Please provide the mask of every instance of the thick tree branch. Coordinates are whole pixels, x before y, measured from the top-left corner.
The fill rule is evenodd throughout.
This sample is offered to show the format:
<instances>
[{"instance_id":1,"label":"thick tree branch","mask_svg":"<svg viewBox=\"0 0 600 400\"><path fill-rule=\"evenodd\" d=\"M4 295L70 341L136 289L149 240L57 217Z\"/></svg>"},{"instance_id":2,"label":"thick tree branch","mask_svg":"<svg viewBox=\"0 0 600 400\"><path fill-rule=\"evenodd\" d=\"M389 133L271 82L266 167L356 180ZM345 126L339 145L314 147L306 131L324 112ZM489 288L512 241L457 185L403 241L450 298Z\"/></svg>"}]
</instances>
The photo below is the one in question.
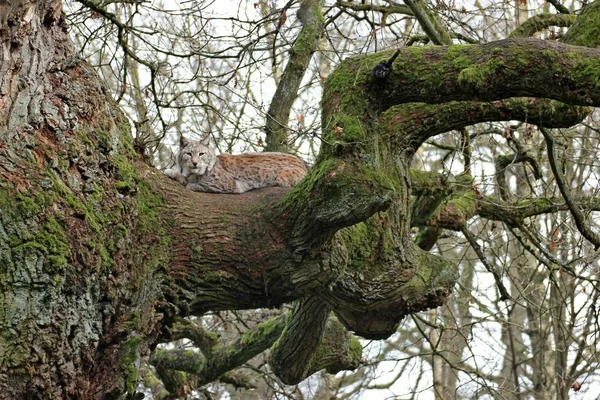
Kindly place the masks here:
<instances>
[{"instance_id":1,"label":"thick tree branch","mask_svg":"<svg viewBox=\"0 0 600 400\"><path fill-rule=\"evenodd\" d=\"M314 372L310 368L311 362L318 347L321 343L325 330L328 317L331 311L330 307L317 296L313 296L299 301L295 305L283 333L272 349L269 361L271 368L282 381L287 384L296 384Z\"/></svg>"},{"instance_id":2,"label":"thick tree branch","mask_svg":"<svg viewBox=\"0 0 600 400\"><path fill-rule=\"evenodd\" d=\"M394 105L413 102L438 103L469 100L492 101L513 97L538 97L554 99L570 104L597 106L600 102L600 92L595 84L590 86L589 80L595 75L600 55L600 49L578 47L556 42L531 39L508 39L481 45L466 45L445 47L403 48L402 52L393 65L394 73L390 76L384 90L373 85L372 102L384 110ZM347 69L355 71L356 83L369 86L368 72L379 62L388 58L392 52L384 52L347 60Z\"/></svg>"},{"instance_id":3,"label":"thick tree branch","mask_svg":"<svg viewBox=\"0 0 600 400\"><path fill-rule=\"evenodd\" d=\"M0 109L0 183L1 219L2 279L11 289L4 292L1 307L9 318L0 321L0 336L19 356L1 366L0 389L10 397L64 397L65 392L82 399L132 394L136 386L136 367L170 325L184 316L222 309L269 307L304 298L275 352L275 359L290 361L291 372L279 370L291 383L317 368L339 369L339 361L319 354L321 338L331 309L345 328L368 338L384 338L394 333L405 315L443 304L458 277L455 264L421 250L411 241L411 161L416 146L394 138L400 135L379 123L382 111L410 102L496 101L515 96L539 96L577 105L599 105L598 61L600 50L532 40L514 39L478 46L402 49L386 82L374 82L371 72L376 64L390 59L391 52L346 59L326 81L323 102L323 146L314 168L292 191L272 187L238 196L191 192L139 161L133 149L128 125L86 64L78 62L56 11L61 2L46 0L33 3L30 13L9 12L7 30L0 30L2 105ZM169 354L157 370L167 388L188 392L196 383L194 375L181 373L165 366L199 373L219 350L210 338L190 333L209 355L196 353ZM437 207L451 213L449 227L485 211L486 202L473 188ZM349 340L342 365L356 366L356 345ZM525 206L532 214L557 205ZM430 134L422 131L411 139L416 143ZM441 213L431 215L430 222L444 221ZM227 362L249 357L241 351ZM267 339L251 351L268 346ZM222 361L221 371L233 366ZM514 218L524 217L518 207Z\"/></svg>"},{"instance_id":4,"label":"thick tree branch","mask_svg":"<svg viewBox=\"0 0 600 400\"><path fill-rule=\"evenodd\" d=\"M506 121L515 120L524 121L533 125L544 126L550 128L563 128L570 127L582 121L590 112L590 108L571 106L560 102L544 99L512 98L493 102L452 102L436 105L421 103L413 103L394 106L383 113L381 119L386 132L391 135L390 139L403 143L410 143L415 150L428 138L453 130L457 130L478 123L490 121Z\"/></svg>"}]
</instances>

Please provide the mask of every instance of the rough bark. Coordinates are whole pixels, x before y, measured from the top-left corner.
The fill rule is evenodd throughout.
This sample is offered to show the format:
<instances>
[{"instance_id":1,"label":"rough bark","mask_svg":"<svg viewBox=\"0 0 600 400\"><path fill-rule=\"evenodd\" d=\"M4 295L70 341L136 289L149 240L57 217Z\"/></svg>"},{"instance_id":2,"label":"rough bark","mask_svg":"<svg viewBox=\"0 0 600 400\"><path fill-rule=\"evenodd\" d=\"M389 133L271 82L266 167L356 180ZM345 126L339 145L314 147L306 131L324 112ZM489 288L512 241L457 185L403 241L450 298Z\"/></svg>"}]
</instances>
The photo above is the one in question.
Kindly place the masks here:
<instances>
[{"instance_id":1,"label":"rough bark","mask_svg":"<svg viewBox=\"0 0 600 400\"><path fill-rule=\"evenodd\" d=\"M191 192L139 161L132 147L128 125L87 64L76 58L60 15L60 0L1 6L0 58L0 274L2 286L0 329L0 396L7 398L111 398L134 392L138 378L137 363L160 340L168 340L168 328L183 317L213 310L271 307L299 299L318 311L312 320L310 313L297 312L301 319L290 318L279 345L287 343L316 327L325 340L312 340L303 352L283 351L293 382L307 375L298 363L310 363L312 373L317 368L354 368L361 354L350 338L332 357L326 331L339 332L332 321L322 323L330 309L346 329L368 338L386 338L407 314L441 305L457 280L455 265L416 247L411 237L411 178L408 167L415 150L432 132L405 134L398 130L406 120L419 121L423 109L393 108L407 102L432 103L473 100L499 101L508 97L524 95L544 97L576 105L599 106L598 50L532 40L513 39L485 45L402 50L387 80L375 80L370 71L391 55L384 53L345 60L327 80L323 102L323 147L313 170L291 191L274 188L234 196ZM447 118L450 127L464 118ZM475 114L470 123L486 119Z\"/></svg>"},{"instance_id":2,"label":"rough bark","mask_svg":"<svg viewBox=\"0 0 600 400\"><path fill-rule=\"evenodd\" d=\"M71 46L60 13L60 0L2 5L0 77L1 102L0 117L0 209L0 272L3 285L0 350L0 398L95 398L115 396L126 391L133 391L137 382L135 362L157 340L160 316L154 311L161 292L156 274L167 266L170 250L157 228L157 208L160 198L138 177L126 121L103 90L95 73L77 57Z\"/></svg>"}]
</instances>

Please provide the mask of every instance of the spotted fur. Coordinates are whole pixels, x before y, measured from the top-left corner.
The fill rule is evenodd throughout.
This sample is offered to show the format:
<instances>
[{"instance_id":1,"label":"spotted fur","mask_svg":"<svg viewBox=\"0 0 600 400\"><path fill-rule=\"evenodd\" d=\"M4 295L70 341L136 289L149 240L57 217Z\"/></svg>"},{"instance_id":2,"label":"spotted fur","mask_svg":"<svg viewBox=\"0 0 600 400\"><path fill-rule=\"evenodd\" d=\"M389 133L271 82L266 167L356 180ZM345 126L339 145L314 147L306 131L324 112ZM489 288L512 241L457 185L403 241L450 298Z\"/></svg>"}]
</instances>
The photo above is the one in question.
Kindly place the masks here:
<instances>
[{"instance_id":1,"label":"spotted fur","mask_svg":"<svg viewBox=\"0 0 600 400\"><path fill-rule=\"evenodd\" d=\"M209 137L197 141L188 139L182 136L180 142L180 149L178 153L175 168L166 170L165 174L183 184L190 190L205 192L224 193L243 193L250 190L272 186L279 186L290 187L295 185L303 178L307 171L305 164L298 158L290 154L270 152L264 153L250 153L238 155L224 154L216 155L214 151L209 145Z\"/></svg>"}]
</instances>

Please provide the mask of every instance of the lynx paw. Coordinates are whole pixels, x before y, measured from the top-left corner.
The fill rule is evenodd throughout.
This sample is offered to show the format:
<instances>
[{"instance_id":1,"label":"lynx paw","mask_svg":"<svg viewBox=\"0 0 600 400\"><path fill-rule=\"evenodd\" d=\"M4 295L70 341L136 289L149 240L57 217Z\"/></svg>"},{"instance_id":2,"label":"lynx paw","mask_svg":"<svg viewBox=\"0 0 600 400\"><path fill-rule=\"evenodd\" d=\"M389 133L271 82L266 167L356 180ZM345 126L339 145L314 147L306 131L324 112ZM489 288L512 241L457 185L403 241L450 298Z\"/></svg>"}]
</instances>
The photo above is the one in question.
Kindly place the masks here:
<instances>
[{"instance_id":1,"label":"lynx paw","mask_svg":"<svg viewBox=\"0 0 600 400\"><path fill-rule=\"evenodd\" d=\"M186 177L174 170L170 169L166 169L164 172L168 177L172 179L177 181L183 185L187 185L187 181Z\"/></svg>"}]
</instances>

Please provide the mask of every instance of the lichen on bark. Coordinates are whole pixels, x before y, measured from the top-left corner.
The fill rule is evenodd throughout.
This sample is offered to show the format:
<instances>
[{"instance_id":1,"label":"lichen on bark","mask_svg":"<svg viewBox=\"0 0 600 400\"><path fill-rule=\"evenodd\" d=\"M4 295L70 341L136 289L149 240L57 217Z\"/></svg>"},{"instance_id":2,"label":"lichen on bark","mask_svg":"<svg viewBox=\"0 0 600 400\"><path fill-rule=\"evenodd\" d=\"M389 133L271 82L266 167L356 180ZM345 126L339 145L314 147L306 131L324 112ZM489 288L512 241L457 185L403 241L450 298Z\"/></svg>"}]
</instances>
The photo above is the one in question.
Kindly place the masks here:
<instances>
[{"instance_id":1,"label":"lichen on bark","mask_svg":"<svg viewBox=\"0 0 600 400\"><path fill-rule=\"evenodd\" d=\"M135 390L138 363L160 340L169 341L169 327L190 315L200 315L208 311L278 306L297 300L297 307L284 326L281 320L244 336L236 349L219 347L208 335L202 344L229 369L241 358L239 349L267 347L276 340L273 362L289 382L296 382L319 368L354 369L360 358L360 345L348 330L368 338L384 338L394 333L405 315L443 304L457 278L455 265L416 246L411 235L411 224L428 225L437 218L456 227L477 213L495 218L500 216L477 196L475 189L439 191L434 199L435 212L423 213L411 200L421 183L421 195L433 189L426 176L410 175L409 167L413 154L429 136L481 121L527 117L544 126L562 126L577 122L587 111L570 105L599 106L598 75L599 50L533 40L513 39L477 46L430 47L401 50L386 81L373 80L372 68L391 57L391 51L344 60L327 81L322 104L323 147L314 167L295 189L270 188L238 196L191 192L140 161L133 151L128 125L87 64L77 58L56 11L59 1L39 1L29 25L18 19L24 14L14 11L0 37L3 53L0 81L3 106L0 110L0 255L1 309L5 310L0 321L0 391L18 399L25 393L52 398L82 398L117 397ZM171 370L161 372L169 389L188 379L190 373L210 375L203 361L186 352L186 363L169 367L191 370L184 374ZM559 207L553 202L529 202L510 215L515 220ZM289 345L310 332L310 345L298 352ZM534 95L555 101L526 102L510 96ZM329 346L327 333L341 347ZM592 18L594 8L581 16Z\"/></svg>"}]
</instances>

